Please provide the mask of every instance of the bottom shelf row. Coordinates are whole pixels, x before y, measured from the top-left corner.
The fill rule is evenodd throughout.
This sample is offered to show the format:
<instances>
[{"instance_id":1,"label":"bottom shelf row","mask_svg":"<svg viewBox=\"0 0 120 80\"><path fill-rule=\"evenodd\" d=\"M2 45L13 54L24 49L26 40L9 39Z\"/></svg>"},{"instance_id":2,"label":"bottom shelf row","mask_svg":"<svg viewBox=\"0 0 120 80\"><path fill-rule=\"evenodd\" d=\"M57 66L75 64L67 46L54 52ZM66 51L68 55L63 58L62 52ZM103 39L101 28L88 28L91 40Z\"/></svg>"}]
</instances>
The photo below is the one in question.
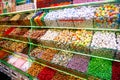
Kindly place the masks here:
<instances>
[{"instance_id":1,"label":"bottom shelf row","mask_svg":"<svg viewBox=\"0 0 120 80\"><path fill-rule=\"evenodd\" d=\"M0 59L4 60L7 63L13 66L14 66L20 70L27 73L36 78L39 80L83 80L84 78L82 79L81 77L80 79L73 76L69 75L63 73L50 68L47 67L49 66L43 65L42 65L33 61L30 61L32 60L27 58L29 57L24 54L14 52L16 53L13 55L8 55L8 53L3 51L4 50L0 50ZM120 77L120 62L109 61L107 60L96 58L90 58L90 59L87 66L87 70L85 73L87 75L89 74L95 76L95 77L99 77L100 79L92 77L87 77L84 79L93 80L120 80L119 75ZM85 64L78 66L77 62L73 64L72 62L70 63L74 65L70 65L70 66L74 67L76 63L76 66L85 68L86 66L82 66L85 65ZM16 77L17 75L18 77L18 74L14 73ZM80 59L80 57L79 56L75 56L79 58L77 59ZM30 80L28 79L20 79L23 80ZM81 59L81 60L79 61L84 61L83 62L85 61ZM75 60L78 61L80 60ZM8 70L10 69L6 69ZM10 71L6 71L8 72ZM16 78L15 80L17 80Z\"/></svg>"},{"instance_id":2,"label":"bottom shelf row","mask_svg":"<svg viewBox=\"0 0 120 80\"><path fill-rule=\"evenodd\" d=\"M61 72L59 72L50 68L48 68L48 67L44 65L44 66L35 62L34 62L30 60L29 60L27 56L22 54L9 55L8 53L1 50L0 53L4 53L4 55L0 55L1 60L2 58L0 65L0 72L4 72L5 74L9 74L7 75L13 78L10 80L35 80L33 79L38 80L82 80L80 79L70 75L65 74ZM28 76L23 76L23 75L19 73L19 71L23 71L23 72L32 76L32 78L31 78ZM17 73L16 71L12 70L8 67L12 66L18 69L19 69ZM5 65L8 64L8 66ZM1 57L2 56L4 57Z\"/></svg>"}]
</instances>

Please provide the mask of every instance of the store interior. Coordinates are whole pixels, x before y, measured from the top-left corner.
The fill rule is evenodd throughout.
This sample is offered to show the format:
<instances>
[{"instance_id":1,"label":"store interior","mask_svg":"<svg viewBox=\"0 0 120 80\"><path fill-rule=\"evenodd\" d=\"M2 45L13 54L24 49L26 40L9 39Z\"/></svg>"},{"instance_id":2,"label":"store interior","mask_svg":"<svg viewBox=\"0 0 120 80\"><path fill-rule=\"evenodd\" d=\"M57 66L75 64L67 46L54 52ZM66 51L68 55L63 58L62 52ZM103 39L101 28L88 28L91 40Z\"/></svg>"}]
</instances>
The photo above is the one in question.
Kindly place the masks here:
<instances>
[{"instance_id":1,"label":"store interior","mask_svg":"<svg viewBox=\"0 0 120 80\"><path fill-rule=\"evenodd\" d=\"M0 0L0 80L120 80L120 0Z\"/></svg>"}]
</instances>

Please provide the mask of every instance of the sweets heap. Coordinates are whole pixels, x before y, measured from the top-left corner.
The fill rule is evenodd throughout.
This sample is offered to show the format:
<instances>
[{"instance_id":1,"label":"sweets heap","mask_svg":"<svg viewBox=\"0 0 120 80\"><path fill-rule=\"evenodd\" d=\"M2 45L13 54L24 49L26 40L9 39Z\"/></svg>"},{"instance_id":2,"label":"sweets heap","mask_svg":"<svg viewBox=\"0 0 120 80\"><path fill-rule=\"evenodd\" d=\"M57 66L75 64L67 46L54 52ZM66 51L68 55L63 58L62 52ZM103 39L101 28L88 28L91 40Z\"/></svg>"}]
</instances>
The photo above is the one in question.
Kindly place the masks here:
<instances>
[{"instance_id":1,"label":"sweets heap","mask_svg":"<svg viewBox=\"0 0 120 80\"><path fill-rule=\"evenodd\" d=\"M71 49L74 50L81 52L83 52L88 53L90 44L92 39L92 33L94 32L90 31L83 30L79 30L75 32L72 37L71 45Z\"/></svg>"},{"instance_id":2,"label":"sweets heap","mask_svg":"<svg viewBox=\"0 0 120 80\"><path fill-rule=\"evenodd\" d=\"M114 29L118 28L118 24L120 20L119 21L120 16L118 15L120 15L119 11L119 7L117 5L109 4L111 5L106 4L108 5L103 5L97 8L95 15L95 19L94 22L95 22L94 26L98 28L116 28Z\"/></svg>"}]
</instances>

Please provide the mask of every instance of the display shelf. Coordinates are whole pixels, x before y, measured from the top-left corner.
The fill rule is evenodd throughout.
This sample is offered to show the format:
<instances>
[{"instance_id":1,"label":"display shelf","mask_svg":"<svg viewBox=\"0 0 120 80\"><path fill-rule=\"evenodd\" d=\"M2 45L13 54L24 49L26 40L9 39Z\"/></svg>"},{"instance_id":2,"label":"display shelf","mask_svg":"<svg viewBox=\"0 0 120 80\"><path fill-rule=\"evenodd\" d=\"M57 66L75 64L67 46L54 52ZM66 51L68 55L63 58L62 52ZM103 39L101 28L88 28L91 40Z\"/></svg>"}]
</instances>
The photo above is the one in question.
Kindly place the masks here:
<instances>
[{"instance_id":1,"label":"display shelf","mask_svg":"<svg viewBox=\"0 0 120 80\"><path fill-rule=\"evenodd\" d=\"M4 64L10 68L20 73L21 74L25 75L26 76L30 79L28 80L33 80L34 78L30 75L24 72L19 69L8 63L4 60L0 60L0 62Z\"/></svg>"},{"instance_id":2,"label":"display shelf","mask_svg":"<svg viewBox=\"0 0 120 80\"><path fill-rule=\"evenodd\" d=\"M47 64L43 59L42 62L37 61L32 58L33 59L29 58L26 60L30 60L29 61L37 63L43 66L45 66L52 69L57 71L60 72L64 73L65 74L73 76L77 78L79 78L83 80L88 80L86 79L85 78L85 74L79 72L79 76L77 76L68 72L66 72L63 70L62 70L49 66L53 64L50 63L50 65L47 61ZM13 54L15 53L4 49L3 50L9 53L11 53L17 57L21 57L21 56L17 54ZM12 65L7 63L6 61L2 61L2 62L6 62L4 63L8 65L8 66L12 66ZM15 67L14 66L12 67L16 69L15 70L19 71L23 72L22 71ZM29 75L30 74L24 73L25 74ZM30 79L31 80L34 78ZM1 49L2 49L2 48L1 47ZM45 63L44 64L44 62L45 62ZM49 64L49 65L48 66L48 64ZM69 71L69 70L68 69L68 71ZM74 73L75 73L75 72L74 71Z\"/></svg>"},{"instance_id":3,"label":"display shelf","mask_svg":"<svg viewBox=\"0 0 120 80\"><path fill-rule=\"evenodd\" d=\"M47 46L42 45L40 44L36 44L32 42L27 42L23 41L10 38L2 37L0 37L1 38L7 40L18 42L26 43L34 46L39 46L44 48L48 48L58 50L66 52L71 52L69 53L77 54L90 57L99 58L101 59L113 61L120 62L120 60L107 58L93 55L91 54L87 54L79 52L68 50L61 49L59 48L55 48ZM110 49L102 48L105 50L109 50Z\"/></svg>"},{"instance_id":4,"label":"display shelf","mask_svg":"<svg viewBox=\"0 0 120 80\"><path fill-rule=\"evenodd\" d=\"M96 2L90 2L77 4L73 4L60 6L47 7L38 9L39 10L54 9L55 9L58 8L56 9L61 8L68 8L81 6L94 5L105 4L114 3L118 3L120 1L109 0L108 1L104 1Z\"/></svg>"},{"instance_id":5,"label":"display shelf","mask_svg":"<svg viewBox=\"0 0 120 80\"><path fill-rule=\"evenodd\" d=\"M20 11L7 13L0 14L0 16L9 15L20 13L24 13L34 11L45 10L50 9L54 9L58 8L56 9L61 8L68 8L81 6L94 5L104 4L115 3L119 3L119 1L109 0L108 1L104 1L96 2L90 2L86 3L74 4L66 5L58 6L48 7L35 9L29 10Z\"/></svg>"}]
</instances>

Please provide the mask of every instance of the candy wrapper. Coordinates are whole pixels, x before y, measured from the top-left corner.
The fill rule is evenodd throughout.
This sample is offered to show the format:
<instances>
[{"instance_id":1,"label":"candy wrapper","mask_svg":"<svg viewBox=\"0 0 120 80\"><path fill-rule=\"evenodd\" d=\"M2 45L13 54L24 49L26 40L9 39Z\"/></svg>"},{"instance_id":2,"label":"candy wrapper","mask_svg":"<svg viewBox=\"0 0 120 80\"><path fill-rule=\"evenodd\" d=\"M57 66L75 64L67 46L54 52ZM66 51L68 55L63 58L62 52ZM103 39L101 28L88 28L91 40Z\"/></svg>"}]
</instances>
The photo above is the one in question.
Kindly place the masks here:
<instances>
[{"instance_id":1,"label":"candy wrapper","mask_svg":"<svg viewBox=\"0 0 120 80\"><path fill-rule=\"evenodd\" d=\"M74 50L80 52L87 53L88 54L89 53L89 49L90 45L92 39L93 33L92 31L80 30L77 31L73 34L72 39L70 45L71 50Z\"/></svg>"},{"instance_id":2,"label":"candy wrapper","mask_svg":"<svg viewBox=\"0 0 120 80\"><path fill-rule=\"evenodd\" d=\"M112 70L112 62L110 61L97 58L92 58L89 63L88 69L87 73L96 77L98 77L102 79L111 80Z\"/></svg>"},{"instance_id":3,"label":"candy wrapper","mask_svg":"<svg viewBox=\"0 0 120 80\"><path fill-rule=\"evenodd\" d=\"M49 29L42 37L38 38L38 40L41 44L46 46L55 47L55 43L56 44L54 40L56 36L57 37L59 35L60 31L58 30L53 30L55 29L51 30L53 29Z\"/></svg>"},{"instance_id":4,"label":"candy wrapper","mask_svg":"<svg viewBox=\"0 0 120 80\"><path fill-rule=\"evenodd\" d=\"M53 63L63 66L67 66L68 63L71 59L73 55L72 53L64 52L59 52L57 55L56 53L52 60L52 64Z\"/></svg>"},{"instance_id":5,"label":"candy wrapper","mask_svg":"<svg viewBox=\"0 0 120 80\"><path fill-rule=\"evenodd\" d=\"M89 59L91 58L84 56L78 55L74 55L70 61L69 62L67 66L67 68L69 68L82 72L86 72L88 67Z\"/></svg>"},{"instance_id":6,"label":"candy wrapper","mask_svg":"<svg viewBox=\"0 0 120 80\"><path fill-rule=\"evenodd\" d=\"M107 4L105 5L101 5L101 6L97 8L95 15L94 23L94 27L99 28L110 28L117 29L119 24L119 13L120 15L119 11L119 7L117 5L111 4Z\"/></svg>"},{"instance_id":7,"label":"candy wrapper","mask_svg":"<svg viewBox=\"0 0 120 80\"><path fill-rule=\"evenodd\" d=\"M108 58L113 58L115 51L117 48L117 46L115 34L114 32L103 32L97 31L99 32L95 32L93 38L91 45L91 52L92 50L91 54L96 55L102 57L100 56Z\"/></svg>"}]
</instances>

